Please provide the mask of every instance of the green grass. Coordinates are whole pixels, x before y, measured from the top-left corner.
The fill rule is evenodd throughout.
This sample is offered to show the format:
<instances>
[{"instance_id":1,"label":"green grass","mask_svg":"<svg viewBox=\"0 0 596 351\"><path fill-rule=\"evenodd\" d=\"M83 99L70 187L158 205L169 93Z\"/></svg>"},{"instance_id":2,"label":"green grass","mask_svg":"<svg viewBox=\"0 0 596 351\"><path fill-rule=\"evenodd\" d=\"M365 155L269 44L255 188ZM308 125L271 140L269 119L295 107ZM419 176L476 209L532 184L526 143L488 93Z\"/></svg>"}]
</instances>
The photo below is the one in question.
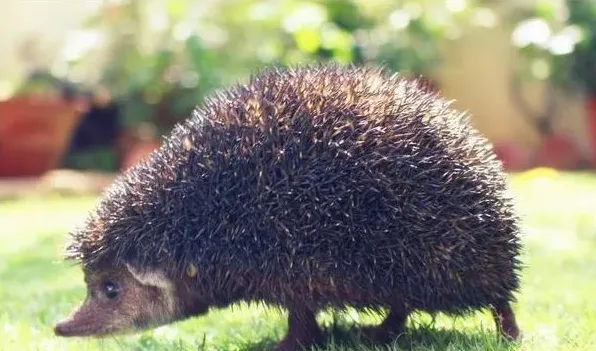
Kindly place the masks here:
<instances>
[{"instance_id":1,"label":"green grass","mask_svg":"<svg viewBox=\"0 0 596 351\"><path fill-rule=\"evenodd\" d=\"M494 327L488 312L479 312L464 318L453 319L440 315L435 321L425 314L416 314L408 323L409 334L390 348L396 350L400 347L416 350L596 350L596 176L563 174L541 170L515 176L512 183L524 221L523 240L525 244L524 261L527 266L523 276L523 286L518 302L514 307L525 338L518 344L500 343L494 333ZM285 333L285 319L273 309L238 307L214 311L203 317L177 323L134 335L102 339L62 339L54 336L52 330L53 322L69 313L84 296L85 291L80 270L61 261L61 252L65 233L81 219L94 203L95 198L32 198L0 202L0 351L44 350L263 350L274 344ZM355 322L366 323L379 321L377 317L354 313L338 317L336 328L330 314L322 314L321 320L331 331L339 346L329 346L326 350L372 350L356 344L348 329Z\"/></svg>"}]
</instances>

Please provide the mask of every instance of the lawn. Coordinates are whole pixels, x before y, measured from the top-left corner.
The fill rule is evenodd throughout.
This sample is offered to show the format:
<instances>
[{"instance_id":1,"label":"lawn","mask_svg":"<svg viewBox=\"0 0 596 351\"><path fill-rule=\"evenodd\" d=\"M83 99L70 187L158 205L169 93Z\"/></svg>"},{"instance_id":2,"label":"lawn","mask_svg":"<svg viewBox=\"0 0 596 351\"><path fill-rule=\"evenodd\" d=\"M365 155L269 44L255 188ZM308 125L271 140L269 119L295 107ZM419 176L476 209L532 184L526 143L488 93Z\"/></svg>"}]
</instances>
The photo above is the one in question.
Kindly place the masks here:
<instances>
[{"instance_id":1,"label":"lawn","mask_svg":"<svg viewBox=\"0 0 596 351\"><path fill-rule=\"evenodd\" d=\"M443 350L596 350L596 176L559 173L547 170L536 170L512 177L512 184L524 221L523 240L525 244L524 262L527 266L523 276L523 288L514 307L524 337L519 344L500 343L493 333L494 326L488 312L478 313L457 320L439 315L435 321L425 314L418 314L408 321L409 334L389 349ZM103 339L60 339L53 335L52 326L56 320L66 315L84 296L85 290L79 268L60 261L64 235L93 206L95 198L49 197L0 201L0 351L53 350L263 350L270 346L284 334L286 326L285 319L274 310L241 306L211 312L205 316L129 336ZM375 317L354 313L333 318L326 312L320 318L336 338L339 346L329 346L327 350L374 350L355 345L348 335L353 322L366 323L379 320Z\"/></svg>"}]
</instances>

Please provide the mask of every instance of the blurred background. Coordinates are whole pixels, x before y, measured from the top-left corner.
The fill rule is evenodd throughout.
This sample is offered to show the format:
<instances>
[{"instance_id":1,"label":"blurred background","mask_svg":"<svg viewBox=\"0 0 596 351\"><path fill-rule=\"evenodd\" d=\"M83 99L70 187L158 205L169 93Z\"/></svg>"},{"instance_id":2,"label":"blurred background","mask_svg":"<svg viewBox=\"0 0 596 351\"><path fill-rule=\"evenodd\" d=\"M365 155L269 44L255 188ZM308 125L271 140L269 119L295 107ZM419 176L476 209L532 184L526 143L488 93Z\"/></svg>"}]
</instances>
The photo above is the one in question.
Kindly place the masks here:
<instances>
[{"instance_id":1,"label":"blurred background","mask_svg":"<svg viewBox=\"0 0 596 351\"><path fill-rule=\"evenodd\" d=\"M45 1L3 0L0 51L0 177L12 179L56 174L58 170L81 170L86 174L113 173L126 168L160 144L160 138L215 89L246 79L253 71L270 66L329 61L343 63L377 63L411 77L424 77L428 85L454 100L456 106L473 114L473 123L494 142L496 151L511 172L542 166L564 169L596 168L596 72L592 56L596 51L596 5L595 1L533 0L407 0L395 1L373 0L75 0Z\"/></svg>"},{"instance_id":2,"label":"blurred background","mask_svg":"<svg viewBox=\"0 0 596 351\"><path fill-rule=\"evenodd\" d=\"M86 294L80 269L60 260L66 233L82 221L97 201L98 195L118 174L159 146L162 137L216 89L247 80L251 73L271 66L333 61L342 64L378 64L411 77L422 77L427 87L441 92L459 108L470 112L474 125L492 141L508 172L523 222L524 264L523 287L515 308L525 338L521 350L596 350L596 278L596 39L596 0L135 0L1 0L0 5L0 273L0 350L263 350L262 342L272 344L283 335L286 323L282 314L265 314L258 308L211 312L208 316L126 338L113 338L107 341L65 340L53 336L53 324L68 313ZM431 321L441 328L419 333L417 350L512 350L491 340L479 326L494 327L489 313L457 321L446 318ZM415 318L423 326L432 319Z\"/></svg>"}]
</instances>

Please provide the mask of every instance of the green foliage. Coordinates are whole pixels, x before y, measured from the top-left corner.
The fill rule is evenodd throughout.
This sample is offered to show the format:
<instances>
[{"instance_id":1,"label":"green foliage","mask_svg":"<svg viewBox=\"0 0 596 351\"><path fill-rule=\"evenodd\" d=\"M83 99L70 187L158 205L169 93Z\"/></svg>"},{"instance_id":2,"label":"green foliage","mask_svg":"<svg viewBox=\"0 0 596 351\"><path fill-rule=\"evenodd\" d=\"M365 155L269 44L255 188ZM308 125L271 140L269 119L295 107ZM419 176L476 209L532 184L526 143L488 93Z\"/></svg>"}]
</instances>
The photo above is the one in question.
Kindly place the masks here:
<instances>
[{"instance_id":1,"label":"green foliage","mask_svg":"<svg viewBox=\"0 0 596 351\"><path fill-rule=\"evenodd\" d=\"M65 161L65 166L74 169L93 169L98 171L113 172L118 169L118 161L113 151L106 147L97 147L86 151L69 153Z\"/></svg>"},{"instance_id":2,"label":"green foliage","mask_svg":"<svg viewBox=\"0 0 596 351\"><path fill-rule=\"evenodd\" d=\"M176 350L251 351L264 350L281 338L287 328L284 316L272 309L242 305L232 308L211 311L208 315L133 335L98 339L64 339L53 336L52 326L59 319L65 316L84 298L85 290L80 269L60 260L66 233L84 218L85 214L95 204L96 198L54 198L22 199L0 202L0 239L4 243L0 248L0 302L0 350L91 350ZM513 189L524 221L523 240L525 247L523 261L527 267L522 278L522 290L514 307L523 335L523 341L517 346L498 343L489 312L479 313L463 318L454 319L439 315L435 321L427 314L417 314L408 324L409 335L397 343L405 350L559 350L563 351L594 350L596 346L596 316L593 293L596 289L596 222L593 199L596 195L596 179L594 175L567 174L539 170L513 176ZM352 323L378 323L381 317L350 313L338 316L338 326L334 328L331 314L321 315L321 323L329 327L338 346L328 346L327 351L354 350L371 351L375 349L345 344L356 340L349 330ZM396 345L385 350L401 350Z\"/></svg>"},{"instance_id":3,"label":"green foliage","mask_svg":"<svg viewBox=\"0 0 596 351\"><path fill-rule=\"evenodd\" d=\"M406 0L398 2L389 2L378 0L281 0L277 1L255 0L196 1L186 0L130 0L119 2L106 2L86 24L86 29L101 38L97 46L69 61L69 72L80 79L105 85L123 102L123 122L128 126L135 126L143 122L151 122L167 131L176 121L183 118L213 90L241 79L246 79L250 73L265 66L332 61L343 63L375 63L382 64L393 70L413 75L431 75L433 69L440 60L440 43L456 36L476 10L475 1Z\"/></svg>"},{"instance_id":4,"label":"green foliage","mask_svg":"<svg viewBox=\"0 0 596 351\"><path fill-rule=\"evenodd\" d=\"M573 91L580 89L590 94L596 93L596 37L596 2L592 1L564 0L555 1L549 0L535 0L534 6L525 11L518 12L514 18L516 26L513 32L513 42L519 49L523 64L520 72L524 73L525 78L548 80L563 91Z\"/></svg>"}]
</instances>

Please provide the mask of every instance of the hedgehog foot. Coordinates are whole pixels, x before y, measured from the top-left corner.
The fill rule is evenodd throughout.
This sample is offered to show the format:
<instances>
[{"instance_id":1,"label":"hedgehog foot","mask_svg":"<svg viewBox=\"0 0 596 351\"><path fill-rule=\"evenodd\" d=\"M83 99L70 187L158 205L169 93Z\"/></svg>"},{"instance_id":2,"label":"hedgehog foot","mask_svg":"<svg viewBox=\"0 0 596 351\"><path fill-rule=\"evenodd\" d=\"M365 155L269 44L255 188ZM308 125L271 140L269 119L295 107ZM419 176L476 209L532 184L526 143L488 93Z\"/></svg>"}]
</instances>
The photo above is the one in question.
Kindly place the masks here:
<instances>
[{"instance_id":1,"label":"hedgehog foot","mask_svg":"<svg viewBox=\"0 0 596 351\"><path fill-rule=\"evenodd\" d=\"M389 313L380 325L376 326L362 328L361 332L366 338L375 343L385 344L390 342L403 333L407 316L407 312L405 308L394 308L396 307L390 309Z\"/></svg>"},{"instance_id":2,"label":"hedgehog foot","mask_svg":"<svg viewBox=\"0 0 596 351\"><path fill-rule=\"evenodd\" d=\"M275 351L296 351L310 348L308 347L319 345L324 342L324 337L322 332L317 323L315 313L308 309L304 308L290 308L288 320L288 333L275 349Z\"/></svg>"},{"instance_id":3,"label":"hedgehog foot","mask_svg":"<svg viewBox=\"0 0 596 351\"><path fill-rule=\"evenodd\" d=\"M513 311L509 302L492 305L492 311L493 317L498 331L504 338L510 341L515 341L519 340L520 336L520 331L516 321L515 315Z\"/></svg>"}]
</instances>

